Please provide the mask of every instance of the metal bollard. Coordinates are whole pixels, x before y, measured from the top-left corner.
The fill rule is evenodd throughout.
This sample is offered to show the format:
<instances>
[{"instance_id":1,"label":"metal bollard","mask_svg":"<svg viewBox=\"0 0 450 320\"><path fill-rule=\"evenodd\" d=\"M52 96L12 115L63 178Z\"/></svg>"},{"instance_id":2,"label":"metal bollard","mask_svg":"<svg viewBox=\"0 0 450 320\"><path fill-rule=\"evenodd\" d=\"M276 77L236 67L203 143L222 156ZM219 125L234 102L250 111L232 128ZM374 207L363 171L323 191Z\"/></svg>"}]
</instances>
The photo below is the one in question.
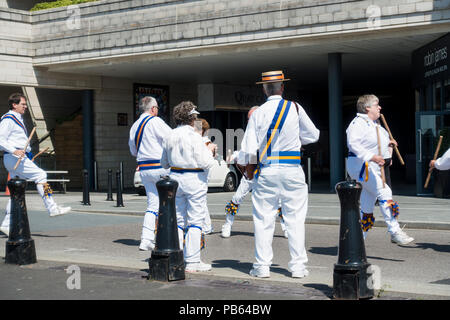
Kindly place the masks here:
<instances>
[{"instance_id":1,"label":"metal bollard","mask_svg":"<svg viewBox=\"0 0 450 320\"><path fill-rule=\"evenodd\" d=\"M5 263L23 265L32 264L37 262L35 246L34 241L31 237L25 200L26 180L20 179L10 179L8 185L11 195L11 210L10 231L8 241L6 242Z\"/></svg>"},{"instance_id":2,"label":"metal bollard","mask_svg":"<svg viewBox=\"0 0 450 320\"><path fill-rule=\"evenodd\" d=\"M107 197L106 201L113 201L112 188L112 169L108 169L108 188Z\"/></svg>"},{"instance_id":3,"label":"metal bollard","mask_svg":"<svg viewBox=\"0 0 450 320\"><path fill-rule=\"evenodd\" d=\"M369 283L373 280L368 272L370 265L367 261L362 230L360 220L359 198L361 194L362 188L361 184L353 180L338 183L335 188L340 200L341 206L341 212L340 231L338 261L334 266L333 281L333 297L336 299L352 299L356 300L360 299L371 298L374 296L373 286Z\"/></svg>"},{"instance_id":4,"label":"metal bollard","mask_svg":"<svg viewBox=\"0 0 450 320\"><path fill-rule=\"evenodd\" d=\"M121 184L122 186L121 179L121 174L119 170L117 170L116 173L116 180L117 192L116 207L124 207L122 193L122 189Z\"/></svg>"},{"instance_id":5,"label":"metal bollard","mask_svg":"<svg viewBox=\"0 0 450 320\"><path fill-rule=\"evenodd\" d=\"M158 221L155 248L152 252L149 262L149 279L161 281L185 280L185 271L183 250L180 250L175 203L176 192L178 187L178 182L166 176L156 183L159 197L159 206Z\"/></svg>"},{"instance_id":6,"label":"metal bollard","mask_svg":"<svg viewBox=\"0 0 450 320\"><path fill-rule=\"evenodd\" d=\"M90 204L89 187L89 174L87 169L84 169L83 172L83 197L82 204L85 205L92 205Z\"/></svg>"}]
</instances>

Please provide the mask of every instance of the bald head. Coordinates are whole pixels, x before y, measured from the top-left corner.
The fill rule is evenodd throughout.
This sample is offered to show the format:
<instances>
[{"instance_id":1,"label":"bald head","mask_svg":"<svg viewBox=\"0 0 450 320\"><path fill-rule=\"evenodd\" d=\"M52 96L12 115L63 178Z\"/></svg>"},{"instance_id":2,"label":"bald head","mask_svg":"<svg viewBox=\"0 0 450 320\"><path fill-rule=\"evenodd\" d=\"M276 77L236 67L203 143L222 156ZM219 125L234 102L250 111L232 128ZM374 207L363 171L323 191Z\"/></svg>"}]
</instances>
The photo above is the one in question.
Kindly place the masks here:
<instances>
[{"instance_id":1,"label":"bald head","mask_svg":"<svg viewBox=\"0 0 450 320\"><path fill-rule=\"evenodd\" d=\"M251 114L259 107L257 106L253 106L248 112L247 118L250 119Z\"/></svg>"}]
</instances>

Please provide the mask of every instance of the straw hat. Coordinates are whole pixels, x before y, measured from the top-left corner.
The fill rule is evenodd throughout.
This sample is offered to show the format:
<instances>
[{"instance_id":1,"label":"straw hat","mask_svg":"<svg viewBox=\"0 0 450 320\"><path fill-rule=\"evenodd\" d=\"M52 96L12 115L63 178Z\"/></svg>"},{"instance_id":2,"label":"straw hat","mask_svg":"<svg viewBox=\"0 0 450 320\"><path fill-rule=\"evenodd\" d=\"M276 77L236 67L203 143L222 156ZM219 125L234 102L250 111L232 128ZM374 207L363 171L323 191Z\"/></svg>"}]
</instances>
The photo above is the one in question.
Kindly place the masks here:
<instances>
[{"instance_id":1,"label":"straw hat","mask_svg":"<svg viewBox=\"0 0 450 320\"><path fill-rule=\"evenodd\" d=\"M262 84L266 83L281 82L288 81L291 79L285 79L284 76L283 71L268 71L270 72L266 72L262 73L262 81L258 82L255 83L258 84Z\"/></svg>"}]
</instances>

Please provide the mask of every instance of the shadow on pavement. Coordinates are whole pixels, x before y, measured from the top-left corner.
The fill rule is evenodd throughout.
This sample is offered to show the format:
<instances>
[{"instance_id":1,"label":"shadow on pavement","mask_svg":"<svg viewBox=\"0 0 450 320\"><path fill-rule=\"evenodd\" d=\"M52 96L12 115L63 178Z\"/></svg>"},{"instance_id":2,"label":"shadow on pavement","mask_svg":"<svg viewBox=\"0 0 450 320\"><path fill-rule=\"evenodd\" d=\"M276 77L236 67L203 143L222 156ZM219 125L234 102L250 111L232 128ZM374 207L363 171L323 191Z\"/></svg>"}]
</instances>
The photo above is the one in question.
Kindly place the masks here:
<instances>
[{"instance_id":1,"label":"shadow on pavement","mask_svg":"<svg viewBox=\"0 0 450 320\"><path fill-rule=\"evenodd\" d=\"M139 240L131 239L118 239L113 241L114 243L118 243L123 244L129 246L139 246L140 242Z\"/></svg>"},{"instance_id":2,"label":"shadow on pavement","mask_svg":"<svg viewBox=\"0 0 450 320\"><path fill-rule=\"evenodd\" d=\"M66 238L69 236L55 236L42 234L34 233L32 234L31 235L31 236L36 237L52 238Z\"/></svg>"},{"instance_id":3,"label":"shadow on pavement","mask_svg":"<svg viewBox=\"0 0 450 320\"><path fill-rule=\"evenodd\" d=\"M432 249L438 252L444 252L449 253L450 251L450 245L441 245L433 243L416 243L416 247L412 247L414 248L425 249Z\"/></svg>"},{"instance_id":4,"label":"shadow on pavement","mask_svg":"<svg viewBox=\"0 0 450 320\"><path fill-rule=\"evenodd\" d=\"M310 284L303 284L304 287L311 288L319 291L328 297L328 298L333 299L333 288L327 285L323 284L317 284L314 283Z\"/></svg>"}]
</instances>

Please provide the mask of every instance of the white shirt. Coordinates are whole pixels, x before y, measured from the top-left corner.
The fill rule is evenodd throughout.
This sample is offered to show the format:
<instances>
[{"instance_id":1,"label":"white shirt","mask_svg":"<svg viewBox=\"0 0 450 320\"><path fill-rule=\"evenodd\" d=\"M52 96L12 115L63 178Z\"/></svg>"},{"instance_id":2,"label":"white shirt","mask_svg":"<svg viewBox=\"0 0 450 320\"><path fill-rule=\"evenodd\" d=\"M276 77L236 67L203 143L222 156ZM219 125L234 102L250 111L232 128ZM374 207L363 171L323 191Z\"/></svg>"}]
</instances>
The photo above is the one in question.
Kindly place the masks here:
<instances>
[{"instance_id":1,"label":"white shirt","mask_svg":"<svg viewBox=\"0 0 450 320\"><path fill-rule=\"evenodd\" d=\"M320 133L301 106L297 104L298 106L298 112L297 114L296 104L292 101L290 108L281 131L279 131L278 138L271 145L272 152L275 154L280 151L300 151L301 146L318 141ZM266 135L271 124L280 101L282 97L278 95L274 95L269 97L265 103L255 110L249 120L241 145L241 149L238 156L238 163L245 166L249 161L250 157L256 156L257 150L262 153L266 145L267 141Z\"/></svg>"},{"instance_id":2,"label":"white shirt","mask_svg":"<svg viewBox=\"0 0 450 320\"><path fill-rule=\"evenodd\" d=\"M443 155L443 156L437 159L435 163L435 167L439 170L446 170L450 169L450 147Z\"/></svg>"},{"instance_id":3,"label":"white shirt","mask_svg":"<svg viewBox=\"0 0 450 320\"><path fill-rule=\"evenodd\" d=\"M172 130L171 134L168 139L165 139L163 143L163 151L161 161L161 165L165 168L174 167L188 169L200 168L206 170L211 168L215 162L211 152L206 146L200 134L196 132L192 126L188 125L182 125Z\"/></svg>"},{"instance_id":4,"label":"white shirt","mask_svg":"<svg viewBox=\"0 0 450 320\"><path fill-rule=\"evenodd\" d=\"M15 152L17 150L23 150L28 140L28 133L25 132L23 128L12 119L3 119L0 123L0 148L4 151L11 153ZM3 116L10 114L15 116L21 124L25 127L22 115L14 111L11 110ZM32 148L28 145L26 152L30 152Z\"/></svg>"},{"instance_id":5,"label":"white shirt","mask_svg":"<svg viewBox=\"0 0 450 320\"><path fill-rule=\"evenodd\" d=\"M388 132L373 120L369 119L368 115L366 114L357 113L357 116L352 121L346 130L347 136L347 144L349 152L353 152L356 156L363 161L370 161L374 155L378 155L378 142L377 138L376 127L379 127L379 131L381 151L382 158L390 158L389 145L390 140Z\"/></svg>"},{"instance_id":6,"label":"white shirt","mask_svg":"<svg viewBox=\"0 0 450 320\"><path fill-rule=\"evenodd\" d=\"M150 115L147 113L143 113L137 121L132 126L130 130L129 141L129 146L131 154L136 157L138 162L148 160L157 160L161 159L163 141L170 136L172 129L160 118L156 116L149 120L144 129L141 143L138 152L136 148L135 139L136 132L140 124L146 116Z\"/></svg>"}]
</instances>

